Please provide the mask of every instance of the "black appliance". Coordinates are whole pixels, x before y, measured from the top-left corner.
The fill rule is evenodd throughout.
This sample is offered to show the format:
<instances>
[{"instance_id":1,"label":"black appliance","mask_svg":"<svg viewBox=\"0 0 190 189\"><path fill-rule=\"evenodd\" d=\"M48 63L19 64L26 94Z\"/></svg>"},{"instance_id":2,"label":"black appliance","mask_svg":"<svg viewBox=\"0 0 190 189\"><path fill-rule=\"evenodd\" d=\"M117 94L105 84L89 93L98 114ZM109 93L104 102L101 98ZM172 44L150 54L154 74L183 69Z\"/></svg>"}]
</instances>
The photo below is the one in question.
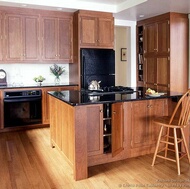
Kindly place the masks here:
<instances>
[{"instance_id":1,"label":"black appliance","mask_svg":"<svg viewBox=\"0 0 190 189\"><path fill-rule=\"evenodd\" d=\"M115 86L115 51L112 49L86 49L84 48L80 50L81 55L80 53L81 61L80 59L81 65L81 88L84 89L88 89L88 86L92 80L94 80L101 81L100 86L102 88L108 86Z\"/></svg>"},{"instance_id":2,"label":"black appliance","mask_svg":"<svg viewBox=\"0 0 190 189\"><path fill-rule=\"evenodd\" d=\"M4 126L7 127L23 126L35 124L41 124L42 122L42 94L41 90L27 90L21 91L23 90L19 91L5 91L4 94Z\"/></svg>"}]
</instances>

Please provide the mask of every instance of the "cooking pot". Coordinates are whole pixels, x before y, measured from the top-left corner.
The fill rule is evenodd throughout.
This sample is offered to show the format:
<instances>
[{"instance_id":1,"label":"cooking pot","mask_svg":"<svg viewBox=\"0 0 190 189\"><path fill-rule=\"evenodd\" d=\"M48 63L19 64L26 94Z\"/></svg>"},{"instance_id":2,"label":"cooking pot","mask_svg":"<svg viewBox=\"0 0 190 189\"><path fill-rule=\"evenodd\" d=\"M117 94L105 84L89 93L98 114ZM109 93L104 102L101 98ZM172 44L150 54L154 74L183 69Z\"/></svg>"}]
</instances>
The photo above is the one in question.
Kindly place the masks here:
<instances>
[{"instance_id":1,"label":"cooking pot","mask_svg":"<svg viewBox=\"0 0 190 189\"><path fill-rule=\"evenodd\" d=\"M100 96L89 96L89 100L92 102L96 102L100 100Z\"/></svg>"},{"instance_id":2,"label":"cooking pot","mask_svg":"<svg viewBox=\"0 0 190 189\"><path fill-rule=\"evenodd\" d=\"M88 88L90 90L99 90L100 89L100 85L101 81L92 80L89 85Z\"/></svg>"}]
</instances>

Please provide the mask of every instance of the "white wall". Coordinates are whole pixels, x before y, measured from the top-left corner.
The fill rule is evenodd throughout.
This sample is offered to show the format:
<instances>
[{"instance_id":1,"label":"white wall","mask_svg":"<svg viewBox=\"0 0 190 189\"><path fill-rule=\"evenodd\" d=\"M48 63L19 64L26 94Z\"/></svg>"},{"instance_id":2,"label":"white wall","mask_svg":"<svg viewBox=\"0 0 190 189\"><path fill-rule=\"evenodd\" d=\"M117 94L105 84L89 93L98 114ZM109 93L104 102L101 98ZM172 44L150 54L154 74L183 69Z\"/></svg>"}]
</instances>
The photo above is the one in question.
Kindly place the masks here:
<instances>
[{"instance_id":1,"label":"white wall","mask_svg":"<svg viewBox=\"0 0 190 189\"><path fill-rule=\"evenodd\" d=\"M0 69L4 69L6 71L7 75L7 83L11 85L25 85L36 84L36 83L33 79L33 78L38 76L41 75L46 79L44 82L44 83L53 84L55 76L50 73L50 66L54 65L52 64L30 64L26 63L20 64L13 63L15 64L0 64ZM65 71L61 76L61 83L68 83L69 81L69 65L67 64L63 64L59 65L65 67Z\"/></svg>"},{"instance_id":2,"label":"white wall","mask_svg":"<svg viewBox=\"0 0 190 189\"><path fill-rule=\"evenodd\" d=\"M127 86L127 74L128 76L127 69L127 64L129 60L123 61L121 61L121 48L126 48L127 50L127 54L129 49L127 47L128 39L128 35L127 35L129 27L115 27L115 82L116 86Z\"/></svg>"},{"instance_id":3,"label":"white wall","mask_svg":"<svg viewBox=\"0 0 190 189\"><path fill-rule=\"evenodd\" d=\"M136 22L134 21L119 20L115 19L115 27L126 27L128 28L127 37L127 45L126 43L127 49L127 61L126 68L125 68L127 80L126 82L126 86L128 86L135 87L136 85Z\"/></svg>"}]
</instances>

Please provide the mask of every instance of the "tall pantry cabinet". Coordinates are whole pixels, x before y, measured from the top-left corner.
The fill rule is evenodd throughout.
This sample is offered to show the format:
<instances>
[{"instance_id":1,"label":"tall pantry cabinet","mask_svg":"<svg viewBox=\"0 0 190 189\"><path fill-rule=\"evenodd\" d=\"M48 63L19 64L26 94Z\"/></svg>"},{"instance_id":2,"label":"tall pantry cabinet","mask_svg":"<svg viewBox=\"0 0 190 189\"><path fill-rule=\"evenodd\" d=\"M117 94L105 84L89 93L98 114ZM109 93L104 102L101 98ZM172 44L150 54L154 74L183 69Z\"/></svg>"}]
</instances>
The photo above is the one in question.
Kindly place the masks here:
<instances>
[{"instance_id":1,"label":"tall pantry cabinet","mask_svg":"<svg viewBox=\"0 0 190 189\"><path fill-rule=\"evenodd\" d=\"M137 24L137 86L143 86L147 88L155 89L157 91L168 91L185 92L188 87L188 17L186 14L172 13L169 13L158 16L152 18L140 21Z\"/></svg>"},{"instance_id":2,"label":"tall pantry cabinet","mask_svg":"<svg viewBox=\"0 0 190 189\"><path fill-rule=\"evenodd\" d=\"M3 38L2 40L3 32L3 16L1 12L0 13L0 37L1 35L0 40L0 63L3 59Z\"/></svg>"}]
</instances>

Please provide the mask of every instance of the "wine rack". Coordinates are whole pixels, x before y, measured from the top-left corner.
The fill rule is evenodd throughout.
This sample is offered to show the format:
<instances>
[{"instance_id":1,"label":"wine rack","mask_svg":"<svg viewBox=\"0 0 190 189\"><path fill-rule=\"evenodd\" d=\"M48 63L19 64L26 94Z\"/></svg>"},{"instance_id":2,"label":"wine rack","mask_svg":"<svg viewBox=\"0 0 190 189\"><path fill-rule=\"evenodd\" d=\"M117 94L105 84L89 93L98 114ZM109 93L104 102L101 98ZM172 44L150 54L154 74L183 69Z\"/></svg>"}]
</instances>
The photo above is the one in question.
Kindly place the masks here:
<instances>
[{"instance_id":1,"label":"wine rack","mask_svg":"<svg viewBox=\"0 0 190 189\"><path fill-rule=\"evenodd\" d=\"M105 104L103 104L103 113L104 111L103 118L103 135L104 149L104 153L111 153L111 143L112 133L111 118L111 104L109 103Z\"/></svg>"}]
</instances>

